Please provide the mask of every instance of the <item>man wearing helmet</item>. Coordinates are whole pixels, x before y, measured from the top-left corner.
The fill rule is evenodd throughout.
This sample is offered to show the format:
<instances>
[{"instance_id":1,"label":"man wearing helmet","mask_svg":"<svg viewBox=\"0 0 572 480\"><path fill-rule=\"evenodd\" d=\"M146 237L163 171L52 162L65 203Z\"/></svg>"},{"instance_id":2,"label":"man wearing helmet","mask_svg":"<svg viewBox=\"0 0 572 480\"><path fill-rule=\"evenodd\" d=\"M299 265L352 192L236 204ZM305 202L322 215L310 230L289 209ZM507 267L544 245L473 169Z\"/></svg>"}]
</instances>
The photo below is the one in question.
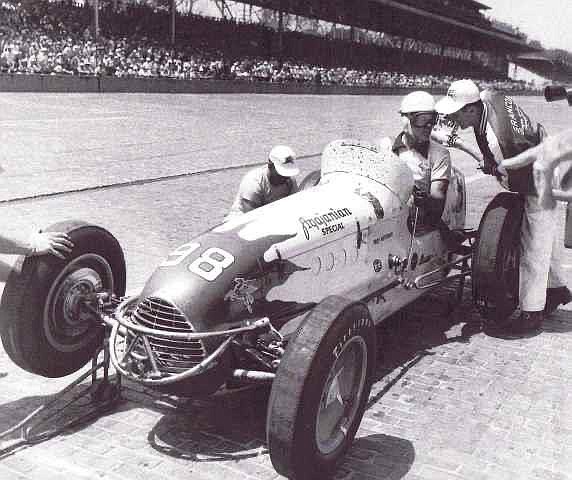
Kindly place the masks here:
<instances>
[{"instance_id":1,"label":"man wearing helmet","mask_svg":"<svg viewBox=\"0 0 572 480\"><path fill-rule=\"evenodd\" d=\"M239 214L245 213L259 207L270 203L296 192L298 187L294 177L300 172L295 163L296 155L290 147L282 145L273 147L269 154L267 164L248 172L241 181L238 192L226 218L227 219Z\"/></svg>"},{"instance_id":2,"label":"man wearing helmet","mask_svg":"<svg viewBox=\"0 0 572 480\"><path fill-rule=\"evenodd\" d=\"M418 225L429 225L443 228L444 224L441 220L451 173L451 161L449 151L443 146L431 140L430 135L437 119L433 95L423 91L414 91L405 96L402 100L399 112L403 120L403 129L393 143L393 151L412 169L414 180L413 198L415 206L419 207ZM446 233L446 242L451 238Z\"/></svg>"}]
</instances>

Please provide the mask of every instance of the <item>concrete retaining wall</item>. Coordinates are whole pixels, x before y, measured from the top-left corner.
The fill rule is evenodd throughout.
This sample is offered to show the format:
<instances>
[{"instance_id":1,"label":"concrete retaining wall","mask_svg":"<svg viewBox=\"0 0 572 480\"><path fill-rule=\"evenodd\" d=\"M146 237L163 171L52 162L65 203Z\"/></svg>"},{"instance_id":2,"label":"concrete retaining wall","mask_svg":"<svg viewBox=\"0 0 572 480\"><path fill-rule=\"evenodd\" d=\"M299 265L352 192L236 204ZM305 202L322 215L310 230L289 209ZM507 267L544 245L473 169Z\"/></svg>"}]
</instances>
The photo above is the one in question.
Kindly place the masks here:
<instances>
[{"instance_id":1,"label":"concrete retaining wall","mask_svg":"<svg viewBox=\"0 0 572 480\"><path fill-rule=\"evenodd\" d=\"M116 92L135 93L211 93L215 94L230 93L289 94L382 95L401 95L415 89L393 88L382 88L331 86L321 86L303 83L288 83L284 84L255 81L217 80L178 80L162 78L126 78L83 76L0 74L0 92L66 92L89 93L112 93ZM438 88L433 88L429 90L434 94L444 94L446 89ZM514 95L536 95L540 93L528 92L510 92Z\"/></svg>"},{"instance_id":2,"label":"concrete retaining wall","mask_svg":"<svg viewBox=\"0 0 572 480\"><path fill-rule=\"evenodd\" d=\"M257 81L213 80L178 80L162 78L128 78L52 75L36 75L0 74L0 92L72 92L95 93L113 92L168 93L250 93L273 94L334 94L357 95L403 94L405 90L394 88L379 88L332 86L323 86L293 83L282 84ZM435 93L443 93L443 90L434 90Z\"/></svg>"}]
</instances>

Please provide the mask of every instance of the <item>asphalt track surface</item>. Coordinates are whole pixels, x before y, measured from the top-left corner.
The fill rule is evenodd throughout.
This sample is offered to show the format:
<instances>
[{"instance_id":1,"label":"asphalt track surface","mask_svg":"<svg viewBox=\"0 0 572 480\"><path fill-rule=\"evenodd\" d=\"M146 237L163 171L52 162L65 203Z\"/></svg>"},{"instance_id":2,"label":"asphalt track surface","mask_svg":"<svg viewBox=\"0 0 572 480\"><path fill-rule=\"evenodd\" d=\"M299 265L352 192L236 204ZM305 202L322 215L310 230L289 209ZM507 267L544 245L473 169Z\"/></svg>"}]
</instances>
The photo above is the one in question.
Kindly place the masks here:
<instances>
[{"instance_id":1,"label":"asphalt track surface","mask_svg":"<svg viewBox=\"0 0 572 480\"><path fill-rule=\"evenodd\" d=\"M221 221L247 168L264 162L269 149L280 142L295 148L303 174L319 167L319 153L330 140L343 137L369 139L395 135L399 130L398 97L258 95L20 94L0 94L1 168L0 210L5 231L25 237L32 229L73 218L103 225L118 238L126 254L129 292L137 292L158 263L178 245ZM522 355L531 347L479 335L460 353L446 342L458 335L454 328L473 315L469 298L444 325L427 332L403 333L407 348L401 349L383 365L363 425L362 439L340 471L339 478L356 479L511 478L569 478L559 466L555 454L539 467L545 474L524 474L505 458L513 454L500 440L488 450L463 451L462 431L480 432L484 429L492 407L451 396L436 402L407 403L416 379L424 377L426 391L436 381L448 394L465 379L475 388L485 382L511 389L510 378L520 374L541 375L529 380L541 385L551 379L546 398L541 392L524 399L529 403L548 404L572 403L566 380L572 379L571 358L564 336L553 338L546 331L538 348L542 361L558 367L561 380L555 380L544 371L504 370L506 385L483 372L475 378L459 369L459 365L478 371L488 362L506 362ZM264 449L264 395L254 395L243 400L178 403L173 411L168 409L171 399L151 396L131 385L124 396L127 400L119 410L80 429L28 449L0 452L0 479L67 478L276 478ZM74 378L46 380L21 371L1 352L0 430L7 431ZM466 173L469 195L468 226L476 227L488 200L499 190L493 179L480 175L471 157L453 151L453 162ZM539 97L523 97L517 101L552 133L568 127L572 112L564 102L547 104ZM439 415L448 401L482 419L469 419L463 429ZM421 415L443 430L428 448L421 437L432 425L415 423ZM567 310L559 312L554 330L572 331L572 317ZM500 424L499 431L517 431L522 427L507 411L509 426ZM389 342L399 342L399 331L415 328L415 320L388 335ZM563 441L572 445L572 424L565 423ZM499 386L491 400L496 405L507 397ZM565 407L551 411L551 421L558 422L557 414L572 413ZM563 264L572 265L571 250L560 252ZM0 447L5 447L19 435L0 436ZM449 362L456 375L443 373L437 367ZM427 357L428 344L446 350L433 352L437 357ZM532 440L525 444L537 455L539 447ZM560 446L558 460L572 449ZM496 471L492 456L499 448ZM548 434L542 429L542 442L547 442ZM473 455L489 459L472 462ZM1 257L9 265L12 257ZM556 391L562 380L562 392Z\"/></svg>"}]
</instances>

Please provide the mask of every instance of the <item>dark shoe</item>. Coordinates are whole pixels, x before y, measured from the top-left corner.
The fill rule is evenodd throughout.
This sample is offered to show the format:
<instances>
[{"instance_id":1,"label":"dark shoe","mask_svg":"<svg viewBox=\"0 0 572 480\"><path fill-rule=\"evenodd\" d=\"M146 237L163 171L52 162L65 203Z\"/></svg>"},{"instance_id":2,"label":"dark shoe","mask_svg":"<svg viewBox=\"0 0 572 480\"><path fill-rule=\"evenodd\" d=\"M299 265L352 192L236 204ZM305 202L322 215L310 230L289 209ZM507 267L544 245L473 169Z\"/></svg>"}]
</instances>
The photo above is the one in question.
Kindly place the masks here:
<instances>
[{"instance_id":1,"label":"dark shoe","mask_svg":"<svg viewBox=\"0 0 572 480\"><path fill-rule=\"evenodd\" d=\"M565 305L572 301L572 293L567 287L563 286L556 288L551 288L547 289L546 300L544 311L546 315L549 315L556 311L560 305Z\"/></svg>"},{"instance_id":2,"label":"dark shoe","mask_svg":"<svg viewBox=\"0 0 572 480\"><path fill-rule=\"evenodd\" d=\"M510 329L511 333L525 333L537 330L540 328L544 320L544 311L522 311L520 317L511 325Z\"/></svg>"}]
</instances>

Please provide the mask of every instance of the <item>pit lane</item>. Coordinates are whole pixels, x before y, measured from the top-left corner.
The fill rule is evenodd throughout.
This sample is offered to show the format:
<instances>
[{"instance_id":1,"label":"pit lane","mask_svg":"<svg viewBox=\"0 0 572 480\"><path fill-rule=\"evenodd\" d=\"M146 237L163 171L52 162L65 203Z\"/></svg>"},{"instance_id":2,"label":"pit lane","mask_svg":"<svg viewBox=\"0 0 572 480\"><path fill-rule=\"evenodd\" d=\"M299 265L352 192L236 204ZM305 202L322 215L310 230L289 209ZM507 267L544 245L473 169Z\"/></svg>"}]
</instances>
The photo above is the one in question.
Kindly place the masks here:
<instances>
[{"instance_id":1,"label":"pit lane","mask_svg":"<svg viewBox=\"0 0 572 480\"><path fill-rule=\"evenodd\" d=\"M169 250L223 219L248 162L259 163L274 143L289 143L303 158L300 163L304 174L317 167L318 158L308 156L319 151L329 140L343 136L369 138L397 133L399 97L306 97L251 95L97 95L3 94L2 145L3 186L0 207L6 232L16 232L75 217L103 225L115 234L126 250L129 290L136 291ZM519 400L529 406L535 401L545 405L550 419L565 417L567 393L558 391L561 382L572 379L570 352L565 336L572 328L569 312L560 313L550 330L535 338L509 342L478 335L465 344L458 340L460 326L472 313L468 294L462 306L451 318L443 315L437 302L423 305L422 310L434 309L428 322L414 315L386 333L385 357L358 443L342 469L342 478L435 478L435 469L444 477L474 479L481 461L490 478L534 478L525 476L502 477L495 469L515 471L509 447L541 452L540 441L517 442L517 428L522 418L537 418L517 409ZM46 475L94 478L275 478L264 450L264 392L211 401L187 402L152 395L128 384L123 405L111 414L67 435L0 459L0 478L38 478ZM72 379L48 380L29 375L12 365L2 351L0 365L2 373L0 431L12 426ZM522 106L552 131L564 129L570 114L567 105L545 104L542 98L521 98ZM490 177L469 183L469 224L475 226L481 211L498 187ZM470 177L476 174L473 161L462 153L454 153L453 160ZM567 450L544 454L545 466L558 464ZM561 437L538 422L544 443ZM490 423L512 440L506 444L494 443L496 429L484 427ZM465 436L459 422L465 418L473 437ZM558 379L549 374L546 364L559 371ZM569 253L564 252L564 263L571 263ZM436 445L448 454L440 457ZM510 429L501 419L510 418ZM513 406L513 413L499 404Z\"/></svg>"}]
</instances>

